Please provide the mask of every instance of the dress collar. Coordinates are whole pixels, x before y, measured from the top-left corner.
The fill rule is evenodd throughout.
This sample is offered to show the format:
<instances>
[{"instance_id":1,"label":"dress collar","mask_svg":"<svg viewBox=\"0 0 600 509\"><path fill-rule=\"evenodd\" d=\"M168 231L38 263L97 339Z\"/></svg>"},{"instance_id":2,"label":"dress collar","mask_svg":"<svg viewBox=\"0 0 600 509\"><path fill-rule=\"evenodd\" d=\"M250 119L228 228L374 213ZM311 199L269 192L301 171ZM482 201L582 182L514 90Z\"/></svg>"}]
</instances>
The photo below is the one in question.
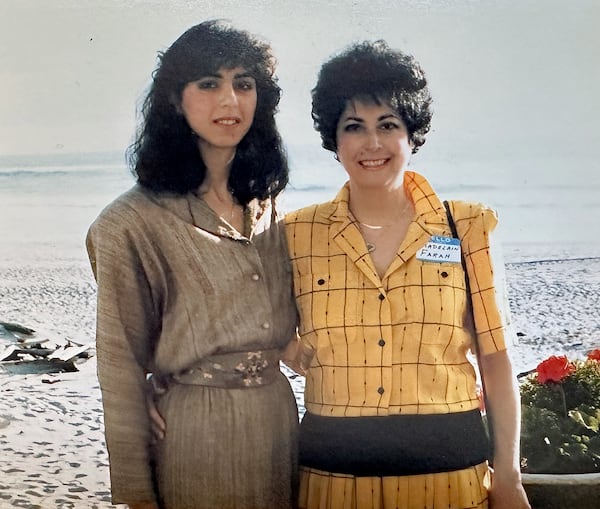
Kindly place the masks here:
<instances>
[{"instance_id":1,"label":"dress collar","mask_svg":"<svg viewBox=\"0 0 600 509\"><path fill-rule=\"evenodd\" d=\"M251 240L255 234L260 232L267 228L271 218L273 208L270 200L253 200L244 207L244 232L239 232L232 226L217 215L200 196L193 192L189 192L183 195L179 195L172 193L153 193L151 197L158 205L172 213L185 222L212 234L237 240Z\"/></svg>"},{"instance_id":2,"label":"dress collar","mask_svg":"<svg viewBox=\"0 0 600 509\"><path fill-rule=\"evenodd\" d=\"M384 288L383 281L415 255L419 249L426 245L432 235L443 236L451 236L446 217L444 206L424 177L412 171L404 174L404 187L413 203L415 208L415 214L404 239L398 249L396 257L392 260L383 277L379 277L375 269L363 238L357 226L350 217L349 204L350 190L347 182L332 201L324 205L322 212L331 220L331 233L334 240L364 274L383 292Z\"/></svg>"},{"instance_id":3,"label":"dress collar","mask_svg":"<svg viewBox=\"0 0 600 509\"><path fill-rule=\"evenodd\" d=\"M426 232L432 235L451 236L451 232L447 223L447 219L444 205L427 180L421 175L415 172L407 171L404 178L404 186L413 202L415 209L415 222L419 224Z\"/></svg>"},{"instance_id":4,"label":"dress collar","mask_svg":"<svg viewBox=\"0 0 600 509\"><path fill-rule=\"evenodd\" d=\"M413 171L405 171L403 185L415 208L415 215L414 220L422 229L431 235L450 235L446 217L445 209L443 204L425 177ZM324 211L332 222L351 223L349 207L350 189L347 181Z\"/></svg>"}]
</instances>

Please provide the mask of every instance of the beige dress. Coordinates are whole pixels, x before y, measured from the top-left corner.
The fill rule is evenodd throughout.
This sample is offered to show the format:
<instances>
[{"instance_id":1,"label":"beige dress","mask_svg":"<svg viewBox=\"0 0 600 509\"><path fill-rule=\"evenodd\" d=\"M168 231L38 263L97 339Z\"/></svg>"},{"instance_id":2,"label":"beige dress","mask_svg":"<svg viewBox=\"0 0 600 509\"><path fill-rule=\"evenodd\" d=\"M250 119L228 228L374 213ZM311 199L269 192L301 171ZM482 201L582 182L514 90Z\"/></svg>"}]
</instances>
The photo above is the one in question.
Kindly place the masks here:
<instances>
[{"instance_id":1,"label":"beige dress","mask_svg":"<svg viewBox=\"0 0 600 509\"><path fill-rule=\"evenodd\" d=\"M98 286L97 347L99 381L102 390L113 502L120 503L158 499L166 509L239 508L291 508L295 497L297 412L294 397L286 378L278 371L274 382L231 389L201 385L173 384L158 403L167 426L166 438L153 449L144 396L146 373L179 374L204 360L234 352L269 352L285 346L295 333L296 313L291 287L291 276L282 226L269 203L251 203L246 209L245 236L218 218L200 197L194 196L156 195L136 185L105 209L91 227L87 239L88 252Z\"/></svg>"}]
</instances>

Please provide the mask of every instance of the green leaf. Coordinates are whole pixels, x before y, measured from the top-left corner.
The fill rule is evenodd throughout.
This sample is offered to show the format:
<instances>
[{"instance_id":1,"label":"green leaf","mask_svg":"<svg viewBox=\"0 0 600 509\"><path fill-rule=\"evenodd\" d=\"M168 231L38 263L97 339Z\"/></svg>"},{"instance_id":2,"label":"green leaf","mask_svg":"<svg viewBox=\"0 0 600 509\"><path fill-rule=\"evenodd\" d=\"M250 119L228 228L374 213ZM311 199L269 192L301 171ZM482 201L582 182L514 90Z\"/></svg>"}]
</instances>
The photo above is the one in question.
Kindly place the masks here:
<instances>
[{"instance_id":1,"label":"green leaf","mask_svg":"<svg viewBox=\"0 0 600 509\"><path fill-rule=\"evenodd\" d=\"M569 417L586 428L596 433L599 431L600 420L595 416L590 415L580 410L572 410L568 412Z\"/></svg>"}]
</instances>

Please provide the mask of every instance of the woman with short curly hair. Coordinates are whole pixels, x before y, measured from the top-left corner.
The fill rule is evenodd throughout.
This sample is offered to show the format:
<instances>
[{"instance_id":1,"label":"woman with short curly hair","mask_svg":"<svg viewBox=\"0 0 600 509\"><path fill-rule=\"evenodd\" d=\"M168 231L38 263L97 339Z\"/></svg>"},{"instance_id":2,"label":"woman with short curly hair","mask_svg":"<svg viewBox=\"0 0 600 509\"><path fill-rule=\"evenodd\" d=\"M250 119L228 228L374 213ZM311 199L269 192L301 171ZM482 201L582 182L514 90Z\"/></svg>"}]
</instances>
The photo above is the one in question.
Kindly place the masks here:
<instances>
[{"instance_id":1,"label":"woman with short curly hair","mask_svg":"<svg viewBox=\"0 0 600 509\"><path fill-rule=\"evenodd\" d=\"M285 218L300 324L300 341L289 363L306 374L305 413L300 430L300 508L305 509L485 509L524 509L529 506L520 481L518 454L519 427L518 394L506 349L509 330L503 297L494 275L489 236L496 224L495 212L478 203L450 202L448 212L426 179L408 168L411 157L424 142L431 123L431 99L423 71L415 59L380 42L357 43L323 64L314 90L312 115L324 148L334 152L350 178L332 201L300 209ZM494 475L490 490L489 447L476 390L476 374L466 353L477 344L495 433ZM466 285L461 249L471 284ZM474 307L470 312L468 292Z\"/></svg>"},{"instance_id":2,"label":"woman with short curly hair","mask_svg":"<svg viewBox=\"0 0 600 509\"><path fill-rule=\"evenodd\" d=\"M323 65L320 71L318 82L312 92L312 115L315 128L321 135L323 148L335 152L337 148L336 132L339 119L348 102L358 99L379 104L388 104L399 114L408 131L413 153L417 152L418 148L425 143L425 137L429 130L432 117L431 99L424 72L419 64L411 55L390 51L386 43L381 40L373 43L364 42L354 46L350 54L343 54L333 58Z\"/></svg>"}]
</instances>

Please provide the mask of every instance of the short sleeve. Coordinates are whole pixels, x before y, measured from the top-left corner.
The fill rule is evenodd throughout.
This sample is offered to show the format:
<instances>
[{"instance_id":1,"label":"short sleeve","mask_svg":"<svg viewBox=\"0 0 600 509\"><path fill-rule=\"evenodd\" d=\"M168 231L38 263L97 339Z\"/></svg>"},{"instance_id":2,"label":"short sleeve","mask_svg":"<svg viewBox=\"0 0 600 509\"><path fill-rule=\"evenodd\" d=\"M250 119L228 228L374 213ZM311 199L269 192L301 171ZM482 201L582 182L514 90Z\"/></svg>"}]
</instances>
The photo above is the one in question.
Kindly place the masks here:
<instances>
[{"instance_id":1,"label":"short sleeve","mask_svg":"<svg viewBox=\"0 0 600 509\"><path fill-rule=\"evenodd\" d=\"M473 315L480 354L484 355L505 350L512 334L503 262L502 258L499 254L498 245L493 233L498 222L497 215L495 211L479 203L451 202L452 213L461 242L469 279L470 291L473 308Z\"/></svg>"}]
</instances>

